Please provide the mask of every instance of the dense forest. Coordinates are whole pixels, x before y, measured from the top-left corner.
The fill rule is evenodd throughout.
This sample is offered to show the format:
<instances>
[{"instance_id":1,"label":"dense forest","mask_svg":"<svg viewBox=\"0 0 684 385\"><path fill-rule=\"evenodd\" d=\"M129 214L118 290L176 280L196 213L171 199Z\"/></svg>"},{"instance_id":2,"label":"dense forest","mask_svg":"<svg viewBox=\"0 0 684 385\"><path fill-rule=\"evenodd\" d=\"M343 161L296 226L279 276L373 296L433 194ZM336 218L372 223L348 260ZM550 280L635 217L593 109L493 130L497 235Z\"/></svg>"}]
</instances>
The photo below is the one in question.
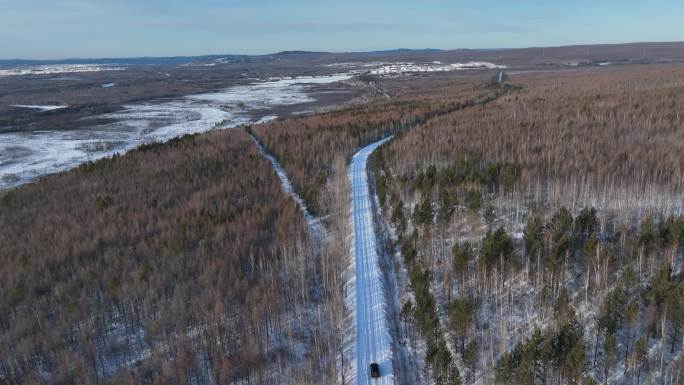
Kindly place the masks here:
<instances>
[{"instance_id":1,"label":"dense forest","mask_svg":"<svg viewBox=\"0 0 684 385\"><path fill-rule=\"evenodd\" d=\"M486 87L479 76L476 81L469 79L453 80L429 93L427 85L415 81L408 86L400 82L392 82L384 86L396 94L391 101L377 101L301 118L283 119L256 126L252 129L270 153L279 159L302 197L307 201L314 212L324 216L327 204L321 200L321 194L330 176L335 159L349 160L354 152L364 145L379 139L420 125L437 116L464 109L477 104L483 104L495 99L506 92L506 89L494 89Z\"/></svg>"},{"instance_id":2,"label":"dense forest","mask_svg":"<svg viewBox=\"0 0 684 385\"><path fill-rule=\"evenodd\" d=\"M682 69L671 65L658 67L519 74L510 78L517 90L488 103L442 115L399 135L374 155L373 166L378 199L411 289L403 295L402 320L408 340L422 339L426 362L434 368L458 366L463 384L614 384L683 383L682 328L684 324L684 283L682 245L684 238L681 186L684 176L681 149Z\"/></svg>"},{"instance_id":3,"label":"dense forest","mask_svg":"<svg viewBox=\"0 0 684 385\"><path fill-rule=\"evenodd\" d=\"M0 274L2 289L0 296L0 379L8 383L260 383L320 383L322 378L346 381L349 362L345 362L344 343L350 339L349 320L343 301L349 257L346 244L349 230L346 164L349 156L362 144L421 123L434 116L495 99L499 92L469 81L453 81L436 101L396 89L397 100L347 107L327 113L248 127L179 138L164 144L145 145L124 155L98 161L1 194ZM284 194L270 164L261 155L248 134L256 135L285 168L298 192L315 213L325 217L330 236L326 245L313 245L306 222L293 201Z\"/></svg>"},{"instance_id":4,"label":"dense forest","mask_svg":"<svg viewBox=\"0 0 684 385\"><path fill-rule=\"evenodd\" d=\"M510 93L489 104L444 115L407 133L402 139L393 142L392 149L396 156L391 160L399 173L411 177L428 165L447 167L469 162L516 166L520 170L513 185L507 192L514 195L517 200L571 206L594 206L603 210L628 211L647 207L659 210L681 209L684 187L684 131L680 129L684 124L684 96L681 91L684 86L684 69L680 66L631 66L620 68L530 73L514 75L512 83L522 86L519 92Z\"/></svg>"},{"instance_id":5,"label":"dense forest","mask_svg":"<svg viewBox=\"0 0 684 385\"><path fill-rule=\"evenodd\" d=\"M335 350L339 348L333 323L337 324L332 293L323 291L321 281L341 274L311 252L308 228L295 203L284 194L270 164L263 160L244 130L232 130L179 138L165 144L145 145L127 155L101 160L0 195L0 310L0 382L11 384L22 383L131 383L187 384L194 383L310 383L313 375L336 378Z\"/></svg>"},{"instance_id":6,"label":"dense forest","mask_svg":"<svg viewBox=\"0 0 684 385\"><path fill-rule=\"evenodd\" d=\"M381 214L380 237L388 247L383 272L396 278L400 330L390 332L409 362L401 379L407 384L676 384L684 382L684 255L682 116L684 70L672 64L510 74L504 85L489 81L493 74L449 74L365 79L379 94L373 101L306 116L174 139L168 143L146 145L126 154L88 164L0 194L0 384L308 384L349 383L347 352L353 332L344 300L350 263L348 160L361 146L392 134L394 138L372 156L372 180ZM296 203L285 193L271 165L255 145L253 138L283 166L296 192L327 229L328 237L319 245Z\"/></svg>"},{"instance_id":7,"label":"dense forest","mask_svg":"<svg viewBox=\"0 0 684 385\"><path fill-rule=\"evenodd\" d=\"M478 76L448 81L441 80L438 87L431 82L423 83L423 79L414 79L407 83L400 79L382 84L383 89L392 93L393 100L352 107L308 117L281 120L249 128L265 145L267 149L279 159L301 195L319 216L337 224L332 232L338 240L332 243L336 249L349 247L344 244L350 229L344 226L348 208L348 197L342 202L331 200L329 191L339 189L340 183L330 183L334 179L339 179L340 164L346 164L353 153L360 147L380 138L419 127L442 115L487 104L508 93L515 92L518 88L513 86L491 87L488 77ZM424 335L428 345L427 361L424 354L412 351L405 352L409 357L409 366L400 377L410 384L430 383L434 381L460 381L459 369L453 364L444 335ZM428 287L419 288L399 279L398 288L402 293L429 293ZM402 274L391 266L385 266L386 274ZM437 320L436 313L424 320L426 326ZM430 309L431 304L426 304L424 309ZM404 338L395 335L395 339Z\"/></svg>"}]
</instances>

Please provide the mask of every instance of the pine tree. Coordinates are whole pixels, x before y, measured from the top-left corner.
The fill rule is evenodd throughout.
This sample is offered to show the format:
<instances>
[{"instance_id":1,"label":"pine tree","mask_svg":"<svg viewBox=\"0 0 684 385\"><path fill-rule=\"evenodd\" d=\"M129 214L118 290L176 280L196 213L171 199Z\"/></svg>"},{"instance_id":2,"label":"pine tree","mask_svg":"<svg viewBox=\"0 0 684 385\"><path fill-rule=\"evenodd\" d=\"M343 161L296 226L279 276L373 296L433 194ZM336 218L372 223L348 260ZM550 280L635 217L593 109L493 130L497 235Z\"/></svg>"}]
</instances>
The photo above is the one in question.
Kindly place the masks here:
<instances>
[{"instance_id":1,"label":"pine tree","mask_svg":"<svg viewBox=\"0 0 684 385\"><path fill-rule=\"evenodd\" d=\"M433 212L432 201L430 198L429 194L424 194L423 199L420 204L416 204L414 211L413 217L416 224L425 225L431 224L433 219Z\"/></svg>"},{"instance_id":2,"label":"pine tree","mask_svg":"<svg viewBox=\"0 0 684 385\"><path fill-rule=\"evenodd\" d=\"M404 208L403 203L400 199L397 204L393 207L391 216L391 220L394 225L397 229L398 233L401 234L405 231L406 225L406 220L403 212Z\"/></svg>"},{"instance_id":3,"label":"pine tree","mask_svg":"<svg viewBox=\"0 0 684 385\"><path fill-rule=\"evenodd\" d=\"M457 337L459 341L459 349L461 353L465 350L465 345L468 332L473 319L473 305L467 298L461 298L453 301L449 308L449 321L448 325L451 330Z\"/></svg>"},{"instance_id":4,"label":"pine tree","mask_svg":"<svg viewBox=\"0 0 684 385\"><path fill-rule=\"evenodd\" d=\"M454 203L451 194L444 188L439 189L439 206L438 210L437 217L438 222L443 224L448 222L450 220L452 215L455 210Z\"/></svg>"},{"instance_id":5,"label":"pine tree","mask_svg":"<svg viewBox=\"0 0 684 385\"><path fill-rule=\"evenodd\" d=\"M533 260L540 256L543 250L543 222L536 216L530 216L528 218L523 237L526 254L527 254L529 258Z\"/></svg>"},{"instance_id":6,"label":"pine tree","mask_svg":"<svg viewBox=\"0 0 684 385\"><path fill-rule=\"evenodd\" d=\"M616 338L614 334L608 334L605 339L604 344L604 356L605 354L604 363L604 377L606 384L608 378L610 369L615 363L617 355L617 345Z\"/></svg>"},{"instance_id":7,"label":"pine tree","mask_svg":"<svg viewBox=\"0 0 684 385\"><path fill-rule=\"evenodd\" d=\"M561 267L566 256L572 244L572 234L571 232L573 221L572 215L568 209L562 206L554 215L551 220L550 226L551 236L551 245L549 257L549 263L553 270L557 270Z\"/></svg>"},{"instance_id":8,"label":"pine tree","mask_svg":"<svg viewBox=\"0 0 684 385\"><path fill-rule=\"evenodd\" d=\"M471 246L469 242L466 242L461 245L455 244L452 249L452 268L456 274L460 275L460 279L462 287L465 287L466 277L469 261L474 258L474 253Z\"/></svg>"},{"instance_id":9,"label":"pine tree","mask_svg":"<svg viewBox=\"0 0 684 385\"><path fill-rule=\"evenodd\" d=\"M511 268L514 262L513 254L514 250L512 240L503 227L499 227L496 231L492 232L488 230L482 242L481 249L481 263L485 265L489 270L499 265L500 261L503 261L504 265L499 267L506 269Z\"/></svg>"},{"instance_id":10,"label":"pine tree","mask_svg":"<svg viewBox=\"0 0 684 385\"><path fill-rule=\"evenodd\" d=\"M591 234L595 234L598 230L598 224L597 212L595 208L590 208L584 207L580 212L575 220L574 226L574 230L575 238L583 240L590 236Z\"/></svg>"},{"instance_id":11,"label":"pine tree","mask_svg":"<svg viewBox=\"0 0 684 385\"><path fill-rule=\"evenodd\" d=\"M645 336L641 336L636 342L634 348L634 352L633 352L635 364L638 366L637 379L637 385L640 383L641 373L646 362L648 356L647 347L647 342Z\"/></svg>"},{"instance_id":12,"label":"pine tree","mask_svg":"<svg viewBox=\"0 0 684 385\"><path fill-rule=\"evenodd\" d=\"M411 301L407 300L402 307L400 311L400 316L404 324L405 333L408 335L409 330L409 326L413 320L414 314L414 307Z\"/></svg>"},{"instance_id":13,"label":"pine tree","mask_svg":"<svg viewBox=\"0 0 684 385\"><path fill-rule=\"evenodd\" d=\"M684 326L684 282L680 282L670 293L669 298L669 313L672 320L674 331L670 352L674 353L675 346L682 329Z\"/></svg>"}]
</instances>

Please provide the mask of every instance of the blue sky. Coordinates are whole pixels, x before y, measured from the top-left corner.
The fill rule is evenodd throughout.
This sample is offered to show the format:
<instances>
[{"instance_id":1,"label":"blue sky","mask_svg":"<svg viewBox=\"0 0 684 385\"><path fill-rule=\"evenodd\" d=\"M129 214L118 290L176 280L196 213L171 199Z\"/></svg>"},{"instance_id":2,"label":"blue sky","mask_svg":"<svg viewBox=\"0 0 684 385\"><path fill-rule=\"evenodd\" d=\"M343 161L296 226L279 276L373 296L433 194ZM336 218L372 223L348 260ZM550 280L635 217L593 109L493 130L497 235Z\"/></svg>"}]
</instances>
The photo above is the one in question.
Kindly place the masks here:
<instances>
[{"instance_id":1,"label":"blue sky","mask_svg":"<svg viewBox=\"0 0 684 385\"><path fill-rule=\"evenodd\" d=\"M646 41L684 41L684 0L641 1L629 0L568 0L563 2L534 0L473 0L469 1L427 0L420 1L388 0L280 0L136 0L0 0L0 58L39 58L161 56L236 53L256 54L290 50L361 51L401 48L493 48Z\"/></svg>"}]
</instances>

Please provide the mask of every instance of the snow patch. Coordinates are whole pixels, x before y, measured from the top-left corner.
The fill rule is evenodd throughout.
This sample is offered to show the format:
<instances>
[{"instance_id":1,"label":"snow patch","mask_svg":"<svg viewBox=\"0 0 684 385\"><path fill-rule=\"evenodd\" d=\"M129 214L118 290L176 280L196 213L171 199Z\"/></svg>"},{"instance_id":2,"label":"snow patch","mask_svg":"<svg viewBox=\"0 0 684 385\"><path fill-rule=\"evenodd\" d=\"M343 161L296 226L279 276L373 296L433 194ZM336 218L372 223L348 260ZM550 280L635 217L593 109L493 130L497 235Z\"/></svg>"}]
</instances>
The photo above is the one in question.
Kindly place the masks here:
<instances>
[{"instance_id":1,"label":"snow patch","mask_svg":"<svg viewBox=\"0 0 684 385\"><path fill-rule=\"evenodd\" d=\"M316 100L305 92L314 84L327 84L350 79L354 75L348 74L337 74L337 75L313 77L281 78L270 78L273 80L246 85L232 87L223 91L189 96L192 100L204 101L234 107L254 109L267 109L276 106L292 105L312 102Z\"/></svg>"},{"instance_id":2,"label":"snow patch","mask_svg":"<svg viewBox=\"0 0 684 385\"><path fill-rule=\"evenodd\" d=\"M370 71L371 74L380 75L384 75L410 73L439 72L447 72L472 69L503 69L507 67L488 62L476 62L458 63L444 64L433 62L434 63L418 64L407 62L401 63L401 62L380 67Z\"/></svg>"},{"instance_id":3,"label":"snow patch","mask_svg":"<svg viewBox=\"0 0 684 385\"><path fill-rule=\"evenodd\" d=\"M10 76L33 75L41 75L67 73L101 72L102 71L118 71L125 70L125 67L108 66L102 65L78 64L57 64L55 65L46 65L30 67L21 67L3 70L0 70L0 76Z\"/></svg>"},{"instance_id":4,"label":"snow patch","mask_svg":"<svg viewBox=\"0 0 684 385\"><path fill-rule=\"evenodd\" d=\"M25 108L32 109L37 109L41 112L52 111L66 108L69 106L57 105L11 105L11 107Z\"/></svg>"},{"instance_id":5,"label":"snow patch","mask_svg":"<svg viewBox=\"0 0 684 385\"><path fill-rule=\"evenodd\" d=\"M266 123L277 119L279 117L274 115L268 115L270 116L265 116L256 121L256 124Z\"/></svg>"},{"instance_id":6,"label":"snow patch","mask_svg":"<svg viewBox=\"0 0 684 385\"><path fill-rule=\"evenodd\" d=\"M262 81L251 84L232 87L219 92L193 95L175 100L125 105L121 111L92 117L96 119L107 119L115 122L77 130L23 131L0 134L0 189L5 189L29 182L47 174L67 170L87 161L92 161L128 151L142 144L153 142L163 142L177 136L204 132L216 128L228 128L253 122L248 111L272 108L278 106L306 103L316 101L308 92L312 84L323 84L349 79L352 74L340 74L329 76L289 78L269 82ZM22 106L26 108L39 108L43 111L53 110L64 106ZM276 117L267 116L260 118L262 122Z\"/></svg>"}]
</instances>

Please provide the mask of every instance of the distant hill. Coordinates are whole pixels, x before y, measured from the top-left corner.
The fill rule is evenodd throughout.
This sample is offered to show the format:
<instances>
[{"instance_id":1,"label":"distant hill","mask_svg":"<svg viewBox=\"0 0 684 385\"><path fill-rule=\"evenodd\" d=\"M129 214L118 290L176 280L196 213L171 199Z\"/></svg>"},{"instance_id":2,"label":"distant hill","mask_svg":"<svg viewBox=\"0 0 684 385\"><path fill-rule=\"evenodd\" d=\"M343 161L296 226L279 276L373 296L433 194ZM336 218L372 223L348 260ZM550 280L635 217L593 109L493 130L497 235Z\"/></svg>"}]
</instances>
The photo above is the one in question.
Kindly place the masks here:
<instances>
[{"instance_id":1,"label":"distant hill","mask_svg":"<svg viewBox=\"0 0 684 385\"><path fill-rule=\"evenodd\" d=\"M603 44L595 45L580 45L556 47L507 48L485 49L465 49L443 50L430 48L422 49L408 49L404 48L380 51L358 52L342 52L284 51L272 54L260 55L238 55L232 54L192 56L120 58L77 58L58 60L28 60L20 59L0 60L0 69L33 66L63 64L124 65L169 65L198 64L215 62L223 64L242 62L271 62L286 61L313 64L330 64L338 62L365 61L430 61L439 60L447 62L478 61L489 61L513 66L571 64L583 65L609 61L615 63L631 63L684 61L684 42L662 42L656 43Z\"/></svg>"},{"instance_id":2,"label":"distant hill","mask_svg":"<svg viewBox=\"0 0 684 385\"><path fill-rule=\"evenodd\" d=\"M57 60L36 60L18 59L0 60L0 68L14 68L24 66L58 65L61 64L81 64L104 65L179 65L197 62L209 62L221 59L229 61L238 61L250 57L246 55L203 55L200 56L153 57L121 58L73 58Z\"/></svg>"}]
</instances>

